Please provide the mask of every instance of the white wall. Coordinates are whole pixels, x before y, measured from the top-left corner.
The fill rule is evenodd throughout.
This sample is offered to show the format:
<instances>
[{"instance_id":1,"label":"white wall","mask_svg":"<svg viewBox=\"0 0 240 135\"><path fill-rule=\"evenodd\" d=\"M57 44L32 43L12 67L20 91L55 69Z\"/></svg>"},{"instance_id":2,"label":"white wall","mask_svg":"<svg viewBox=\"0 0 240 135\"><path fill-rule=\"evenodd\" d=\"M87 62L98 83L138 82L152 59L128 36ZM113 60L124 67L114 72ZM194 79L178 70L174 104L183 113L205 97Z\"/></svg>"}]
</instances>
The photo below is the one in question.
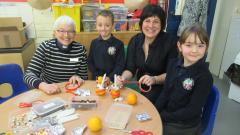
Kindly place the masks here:
<instances>
[{"instance_id":1,"label":"white wall","mask_svg":"<svg viewBox=\"0 0 240 135\"><path fill-rule=\"evenodd\" d=\"M27 32L28 37L33 38L35 38L36 46L37 46L44 40L45 40L49 39L53 37L52 32L53 34L53 25L54 21L52 9L50 8L49 8L45 10L38 10L34 9L26 2L0 2L0 17L22 17L22 20L28 25Z\"/></svg>"},{"instance_id":2,"label":"white wall","mask_svg":"<svg viewBox=\"0 0 240 135\"><path fill-rule=\"evenodd\" d=\"M20 2L16 3L10 2L0 2L0 17L22 17L22 19L27 25L28 26L27 31L28 36L32 38L35 38L35 30L33 21L32 8L25 2Z\"/></svg>"},{"instance_id":3,"label":"white wall","mask_svg":"<svg viewBox=\"0 0 240 135\"><path fill-rule=\"evenodd\" d=\"M33 9L33 19L36 31L36 40L35 40L37 47L42 41L47 40L53 37L53 26L54 20L53 13L51 8L49 8L45 10L39 10Z\"/></svg>"},{"instance_id":4,"label":"white wall","mask_svg":"<svg viewBox=\"0 0 240 135\"><path fill-rule=\"evenodd\" d=\"M210 45L208 59L210 62L210 69L212 73L218 76L222 77L223 70L222 72L221 69L225 47L227 40L230 24L232 16L236 16L240 15L240 0L218 0L217 2L215 14L213 24L212 30L212 34L210 40Z\"/></svg>"}]
</instances>

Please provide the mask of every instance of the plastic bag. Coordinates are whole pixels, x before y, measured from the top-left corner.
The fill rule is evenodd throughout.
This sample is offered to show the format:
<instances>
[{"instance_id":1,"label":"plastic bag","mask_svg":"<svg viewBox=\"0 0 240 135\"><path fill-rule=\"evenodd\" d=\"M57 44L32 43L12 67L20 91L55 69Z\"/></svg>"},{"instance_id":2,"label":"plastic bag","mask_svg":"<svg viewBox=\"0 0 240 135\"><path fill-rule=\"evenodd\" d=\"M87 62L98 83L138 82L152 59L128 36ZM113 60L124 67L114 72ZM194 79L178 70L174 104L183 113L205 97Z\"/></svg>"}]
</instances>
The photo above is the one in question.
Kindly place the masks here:
<instances>
[{"instance_id":1,"label":"plastic bag","mask_svg":"<svg viewBox=\"0 0 240 135\"><path fill-rule=\"evenodd\" d=\"M230 66L225 73L230 79L233 83L240 86L240 65L234 63L230 65Z\"/></svg>"}]
</instances>

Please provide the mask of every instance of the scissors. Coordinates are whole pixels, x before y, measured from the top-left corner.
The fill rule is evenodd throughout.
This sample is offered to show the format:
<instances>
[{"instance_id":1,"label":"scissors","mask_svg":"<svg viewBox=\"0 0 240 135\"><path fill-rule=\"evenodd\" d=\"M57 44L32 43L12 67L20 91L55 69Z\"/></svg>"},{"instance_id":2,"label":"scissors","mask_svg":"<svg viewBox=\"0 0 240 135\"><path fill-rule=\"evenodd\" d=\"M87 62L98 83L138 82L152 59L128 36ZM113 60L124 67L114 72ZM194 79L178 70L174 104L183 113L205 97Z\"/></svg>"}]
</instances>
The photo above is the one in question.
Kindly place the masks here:
<instances>
[{"instance_id":1,"label":"scissors","mask_svg":"<svg viewBox=\"0 0 240 135\"><path fill-rule=\"evenodd\" d=\"M32 103L24 102L22 102L18 104L19 109L20 108L23 108L32 107Z\"/></svg>"},{"instance_id":2,"label":"scissors","mask_svg":"<svg viewBox=\"0 0 240 135\"><path fill-rule=\"evenodd\" d=\"M123 132L126 132L132 135L153 135L153 133L149 131L139 130L135 130L131 131L127 130L123 130Z\"/></svg>"},{"instance_id":3,"label":"scissors","mask_svg":"<svg viewBox=\"0 0 240 135\"><path fill-rule=\"evenodd\" d=\"M138 86L141 92L146 93L150 91L151 91L151 88L153 87L149 86L147 87L150 87L146 90L142 88L142 84L137 81L124 81L123 84L138 84Z\"/></svg>"},{"instance_id":4,"label":"scissors","mask_svg":"<svg viewBox=\"0 0 240 135\"><path fill-rule=\"evenodd\" d=\"M20 102L18 105L19 108L24 108L33 107L31 106L35 103L36 103L40 102L39 103L44 101L42 100L34 100L36 101L28 102Z\"/></svg>"}]
</instances>

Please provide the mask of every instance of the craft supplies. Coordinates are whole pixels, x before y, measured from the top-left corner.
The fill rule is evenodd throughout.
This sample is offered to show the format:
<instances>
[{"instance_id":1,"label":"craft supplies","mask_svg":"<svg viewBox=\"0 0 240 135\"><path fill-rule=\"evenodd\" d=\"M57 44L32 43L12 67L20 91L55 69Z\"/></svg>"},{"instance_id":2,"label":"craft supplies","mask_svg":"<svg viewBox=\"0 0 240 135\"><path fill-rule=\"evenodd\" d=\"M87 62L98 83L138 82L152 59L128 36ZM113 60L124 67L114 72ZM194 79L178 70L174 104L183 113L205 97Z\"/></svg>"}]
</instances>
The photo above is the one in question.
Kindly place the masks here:
<instances>
[{"instance_id":1,"label":"craft supplies","mask_svg":"<svg viewBox=\"0 0 240 135\"><path fill-rule=\"evenodd\" d=\"M84 126L77 127L73 129L71 135L83 135L84 132L87 126L86 125L82 125Z\"/></svg>"},{"instance_id":2,"label":"craft supplies","mask_svg":"<svg viewBox=\"0 0 240 135\"><path fill-rule=\"evenodd\" d=\"M124 129L126 127L126 123L127 124L132 111L132 106L124 104L117 103L113 103L109 109L105 118L105 122L106 124L109 128L120 129Z\"/></svg>"},{"instance_id":3,"label":"craft supplies","mask_svg":"<svg viewBox=\"0 0 240 135\"><path fill-rule=\"evenodd\" d=\"M90 96L91 94L90 90L88 89L81 89L79 88L73 93L77 96Z\"/></svg>"},{"instance_id":4,"label":"craft supplies","mask_svg":"<svg viewBox=\"0 0 240 135\"><path fill-rule=\"evenodd\" d=\"M38 104L34 105L32 108L32 109L37 115L43 117L41 116L45 116L55 112L64 108L65 103L64 100L63 100L59 98L54 98L56 99L52 99L48 101Z\"/></svg>"},{"instance_id":5,"label":"craft supplies","mask_svg":"<svg viewBox=\"0 0 240 135\"><path fill-rule=\"evenodd\" d=\"M146 112L142 113L136 114L136 117L138 121L144 121L152 119L151 118L151 116Z\"/></svg>"},{"instance_id":6,"label":"craft supplies","mask_svg":"<svg viewBox=\"0 0 240 135\"><path fill-rule=\"evenodd\" d=\"M89 96L85 97L79 96L76 96L72 97L70 102L70 106L76 109L88 109L92 108L97 107L98 96L97 98L97 96Z\"/></svg>"},{"instance_id":7,"label":"craft supplies","mask_svg":"<svg viewBox=\"0 0 240 135\"><path fill-rule=\"evenodd\" d=\"M65 132L65 128L64 128L63 124L59 123L57 123L53 125L50 122L50 118L48 117L43 117L45 118L40 118L33 121L32 132L30 132L30 135L61 135Z\"/></svg>"},{"instance_id":8,"label":"craft supplies","mask_svg":"<svg viewBox=\"0 0 240 135\"><path fill-rule=\"evenodd\" d=\"M24 134L30 131L31 126L32 128L33 120L37 117L36 114L31 111L21 110L17 110L19 111L12 112L10 113L9 120L9 127L13 129L11 130L15 133L13 134Z\"/></svg>"},{"instance_id":9,"label":"craft supplies","mask_svg":"<svg viewBox=\"0 0 240 135\"><path fill-rule=\"evenodd\" d=\"M43 102L42 100L34 100L36 101L28 102L20 102L18 105L19 108L25 108L32 107L33 104L35 104Z\"/></svg>"},{"instance_id":10,"label":"craft supplies","mask_svg":"<svg viewBox=\"0 0 240 135\"><path fill-rule=\"evenodd\" d=\"M153 133L149 131L139 130L131 130L133 131L129 130L120 130L123 132L128 133L132 135L153 135Z\"/></svg>"},{"instance_id":11,"label":"craft supplies","mask_svg":"<svg viewBox=\"0 0 240 135\"><path fill-rule=\"evenodd\" d=\"M74 92L81 86L78 84L72 84L69 82L67 82L64 87L66 92L69 93L76 95L75 94Z\"/></svg>"}]
</instances>

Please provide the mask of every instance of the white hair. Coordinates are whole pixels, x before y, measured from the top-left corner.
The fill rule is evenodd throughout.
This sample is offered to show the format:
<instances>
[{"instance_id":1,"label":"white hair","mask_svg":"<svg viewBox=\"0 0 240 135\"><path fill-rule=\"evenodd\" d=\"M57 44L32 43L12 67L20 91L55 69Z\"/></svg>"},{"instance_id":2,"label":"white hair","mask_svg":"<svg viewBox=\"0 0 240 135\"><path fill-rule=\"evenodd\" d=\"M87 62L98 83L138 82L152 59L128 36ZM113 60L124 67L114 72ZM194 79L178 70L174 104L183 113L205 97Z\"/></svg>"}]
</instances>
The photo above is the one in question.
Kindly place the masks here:
<instances>
[{"instance_id":1,"label":"white hair","mask_svg":"<svg viewBox=\"0 0 240 135\"><path fill-rule=\"evenodd\" d=\"M70 17L65 15L63 16L59 16L54 23L53 27L55 31L56 30L57 30L60 24L66 24L70 26L73 26L75 31L76 27L75 21Z\"/></svg>"}]
</instances>

